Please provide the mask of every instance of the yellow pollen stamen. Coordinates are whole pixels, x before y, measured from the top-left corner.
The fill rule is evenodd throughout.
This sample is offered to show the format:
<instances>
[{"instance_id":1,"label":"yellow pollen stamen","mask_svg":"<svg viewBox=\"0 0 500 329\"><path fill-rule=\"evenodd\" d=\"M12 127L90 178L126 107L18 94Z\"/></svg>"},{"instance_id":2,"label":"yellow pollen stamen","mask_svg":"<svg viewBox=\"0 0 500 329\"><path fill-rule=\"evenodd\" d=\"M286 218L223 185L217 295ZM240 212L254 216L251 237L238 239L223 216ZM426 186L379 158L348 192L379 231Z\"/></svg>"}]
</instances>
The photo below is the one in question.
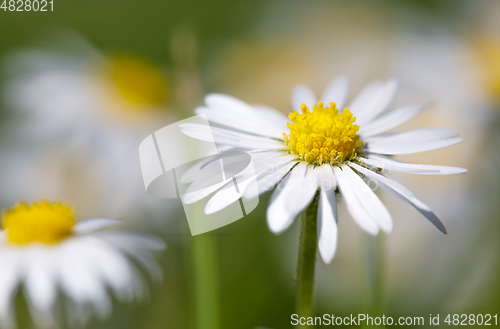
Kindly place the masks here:
<instances>
[{"instance_id":1,"label":"yellow pollen stamen","mask_svg":"<svg viewBox=\"0 0 500 329\"><path fill-rule=\"evenodd\" d=\"M290 130L289 135L284 134L284 138L292 153L298 155L300 159L315 165L320 165L326 163L337 165L357 157L356 149L360 147L363 143L357 134L359 126L354 124L355 118L346 107L342 113L338 112L335 103L330 103L330 107L325 107L321 101L313 107L313 112L310 111L304 103L301 107L302 115L295 111L288 116L293 123L286 124Z\"/></svg>"},{"instance_id":2,"label":"yellow pollen stamen","mask_svg":"<svg viewBox=\"0 0 500 329\"><path fill-rule=\"evenodd\" d=\"M10 243L17 244L26 244L34 242L38 242L48 244L56 243L72 235L75 218L74 210L68 205L61 203L50 203L46 201L42 201L28 205L23 202L19 202L15 207L4 211L2 218L3 229L6 230L7 239Z\"/></svg>"}]
</instances>

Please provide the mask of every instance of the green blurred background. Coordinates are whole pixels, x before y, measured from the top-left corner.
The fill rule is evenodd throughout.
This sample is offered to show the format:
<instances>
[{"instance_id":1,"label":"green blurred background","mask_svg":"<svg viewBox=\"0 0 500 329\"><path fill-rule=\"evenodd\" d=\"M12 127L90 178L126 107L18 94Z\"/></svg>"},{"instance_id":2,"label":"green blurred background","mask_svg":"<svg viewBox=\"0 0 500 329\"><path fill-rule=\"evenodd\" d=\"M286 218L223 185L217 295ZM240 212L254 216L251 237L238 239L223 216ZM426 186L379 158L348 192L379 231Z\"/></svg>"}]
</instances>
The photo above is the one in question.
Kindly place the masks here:
<instances>
[{"instance_id":1,"label":"green blurred background","mask_svg":"<svg viewBox=\"0 0 500 329\"><path fill-rule=\"evenodd\" d=\"M396 224L393 234L378 238L383 245L381 291L384 314L394 317L457 313L496 314L500 310L499 257L498 251L500 176L497 171L500 160L500 28L500 7L498 1L429 0L323 1L268 0L240 1L217 0L205 1L152 0L144 1L54 1L54 12L0 12L0 57L41 41L54 30L72 30L105 54L126 53L148 60L164 70L170 90L167 111L175 118L187 117L202 100L202 95L209 92L227 93L251 103L268 104L288 113L291 87L299 83L308 83L318 92L336 75L345 74L351 79L354 91L372 79L395 76L402 81L398 104L436 100L437 105L408 126L445 125L461 130L467 142L443 151L403 158L414 162L461 166L469 169L469 174L458 177L397 177L435 210L448 228L448 236L443 236L410 209L383 195ZM204 235L216 245L219 274L221 329L290 328L290 315L294 312L295 265L298 241L298 221L284 234L276 237L268 231L265 220L267 194L261 197L258 208L242 220ZM151 285L151 300L135 305L115 303L112 318L92 321L90 328L196 328L191 255L192 241L184 215L174 201L150 200L158 210L153 214L144 207L121 217L132 222L131 227L156 233L167 242L168 249L160 256L165 277L162 285ZM316 305L317 314L348 315L366 311L365 250L367 237L354 225L346 212L341 212L338 254L330 266L318 261ZM3 150L22 136L11 132L15 110L2 103L3 132L0 144ZM18 302L20 327L31 327L24 301ZM0 206L10 208L9 190L3 190ZM158 128L171 123L157 122ZM115 217L111 209L106 215Z\"/></svg>"}]
</instances>

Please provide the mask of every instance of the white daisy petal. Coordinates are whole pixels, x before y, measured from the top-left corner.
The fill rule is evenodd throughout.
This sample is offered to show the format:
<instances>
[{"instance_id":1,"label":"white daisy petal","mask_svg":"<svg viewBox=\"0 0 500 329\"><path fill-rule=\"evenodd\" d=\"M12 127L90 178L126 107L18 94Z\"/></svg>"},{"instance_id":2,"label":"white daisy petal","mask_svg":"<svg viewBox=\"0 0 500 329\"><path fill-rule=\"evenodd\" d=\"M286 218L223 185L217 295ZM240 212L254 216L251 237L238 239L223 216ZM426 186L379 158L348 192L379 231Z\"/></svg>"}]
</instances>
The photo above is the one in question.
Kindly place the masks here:
<instances>
[{"instance_id":1,"label":"white daisy petal","mask_svg":"<svg viewBox=\"0 0 500 329\"><path fill-rule=\"evenodd\" d=\"M294 88L292 92L292 105L293 109L299 113L302 113L301 106L302 104L306 104L306 105L311 111L313 106L317 103L317 99L314 93L309 87L304 85L301 85Z\"/></svg>"},{"instance_id":2,"label":"white daisy petal","mask_svg":"<svg viewBox=\"0 0 500 329\"><path fill-rule=\"evenodd\" d=\"M165 250L166 246L165 242L161 239L147 234L134 233L123 231L104 231L100 232L96 232L93 236L97 236L107 241L120 246L122 242L125 243L129 242L129 244L138 250L143 251L160 251Z\"/></svg>"},{"instance_id":3,"label":"white daisy petal","mask_svg":"<svg viewBox=\"0 0 500 329\"><path fill-rule=\"evenodd\" d=\"M377 155L368 155L367 158L360 157L359 160L371 166L381 168L390 171L394 171L413 174L428 175L443 175L462 174L467 172L467 169L456 167L445 166L431 165L415 164L402 162L390 159L386 157Z\"/></svg>"},{"instance_id":4,"label":"white daisy petal","mask_svg":"<svg viewBox=\"0 0 500 329\"><path fill-rule=\"evenodd\" d=\"M369 178L374 180L385 190L395 196L410 204L433 224L437 228L443 233L446 234L446 230L443 224L430 208L421 201L410 191L405 187L397 182L389 178L373 172L361 166L354 163L350 163L349 165L356 170Z\"/></svg>"},{"instance_id":5,"label":"white daisy petal","mask_svg":"<svg viewBox=\"0 0 500 329\"><path fill-rule=\"evenodd\" d=\"M45 326L53 325L54 321L51 312L56 296L57 274L55 270L56 266L54 263L55 257L52 248L43 246L26 249L26 253L27 260L25 264L27 267L25 271L26 276L25 281L25 286L29 301L38 320L43 321Z\"/></svg>"},{"instance_id":6,"label":"white daisy petal","mask_svg":"<svg viewBox=\"0 0 500 329\"><path fill-rule=\"evenodd\" d=\"M381 135L370 137L363 140L367 143L382 143L382 142L395 144L402 143L418 143L441 140L458 136L460 133L458 130L450 128L444 127L426 127L408 131L396 133L389 133Z\"/></svg>"},{"instance_id":7,"label":"white daisy petal","mask_svg":"<svg viewBox=\"0 0 500 329\"><path fill-rule=\"evenodd\" d=\"M284 133L286 131L287 123L291 122L287 116L275 109L265 105L257 104L258 105L254 105L255 110L264 114L266 119L267 119L268 123L272 123L274 127L278 130L283 130ZM282 135L279 137L282 138Z\"/></svg>"},{"instance_id":8,"label":"white daisy petal","mask_svg":"<svg viewBox=\"0 0 500 329\"><path fill-rule=\"evenodd\" d=\"M205 158L201 160L184 172L180 178L179 183L189 183L194 181L198 177L202 170L207 164L219 159L221 155L210 156ZM218 151L221 153L227 152L234 149L233 147L229 146L222 145L217 147Z\"/></svg>"},{"instance_id":9,"label":"white daisy petal","mask_svg":"<svg viewBox=\"0 0 500 329\"><path fill-rule=\"evenodd\" d=\"M86 244L82 243L76 239L71 240L73 241L68 241L58 248L58 259L54 262L57 264L61 286L68 296L77 304L85 304L90 303L97 314L102 317L109 315L111 308L111 303L103 285L100 281L96 266L92 259L89 258L86 249Z\"/></svg>"},{"instance_id":10,"label":"white daisy petal","mask_svg":"<svg viewBox=\"0 0 500 329\"><path fill-rule=\"evenodd\" d=\"M337 109L343 109L344 104L348 94L349 86L348 80L344 76L335 80L327 86L320 100L327 104L331 102L337 103L336 104Z\"/></svg>"},{"instance_id":11,"label":"white daisy petal","mask_svg":"<svg viewBox=\"0 0 500 329\"><path fill-rule=\"evenodd\" d=\"M368 233L372 235L377 235L379 231L378 227L371 217L361 205L353 190L353 188L350 184L343 171L343 170L336 166L333 169L335 174L340 192L342 196L345 201L348 211L359 226Z\"/></svg>"},{"instance_id":12,"label":"white daisy petal","mask_svg":"<svg viewBox=\"0 0 500 329\"><path fill-rule=\"evenodd\" d=\"M121 223L121 220L109 218L93 218L87 219L76 223L72 230L79 235L93 232L101 229Z\"/></svg>"},{"instance_id":13,"label":"white daisy petal","mask_svg":"<svg viewBox=\"0 0 500 329\"><path fill-rule=\"evenodd\" d=\"M357 117L372 101L376 96L378 92L383 85L381 81L375 81L365 86L355 97L348 107L353 115Z\"/></svg>"},{"instance_id":14,"label":"white daisy petal","mask_svg":"<svg viewBox=\"0 0 500 329\"><path fill-rule=\"evenodd\" d=\"M226 179L220 182L217 177L209 177L206 179L217 179L217 183L201 189L196 189L194 184L190 185L182 196L182 201L186 204L192 204L199 201L208 196L222 187L226 185L231 183L232 179Z\"/></svg>"},{"instance_id":15,"label":"white daisy petal","mask_svg":"<svg viewBox=\"0 0 500 329\"><path fill-rule=\"evenodd\" d=\"M373 94L363 103L363 107L356 110L357 111L356 120L357 124L362 125L367 123L371 121L386 109L387 107L392 101L395 95L397 88L397 80L390 80L383 84L379 87L377 92Z\"/></svg>"},{"instance_id":16,"label":"white daisy petal","mask_svg":"<svg viewBox=\"0 0 500 329\"><path fill-rule=\"evenodd\" d=\"M149 236L143 236L136 234L131 234L123 232L100 232L99 237L104 240L112 244L132 257L147 270L153 279L158 282L162 282L162 271L157 262L153 258L149 251L154 250L162 250L166 247L162 240Z\"/></svg>"},{"instance_id":17,"label":"white daisy petal","mask_svg":"<svg viewBox=\"0 0 500 329\"><path fill-rule=\"evenodd\" d=\"M259 175L264 175L274 171L281 166L290 162L295 161L296 157L292 155L288 154L282 154L282 155L278 157L267 158L254 161L254 165L255 173Z\"/></svg>"},{"instance_id":18,"label":"white daisy petal","mask_svg":"<svg viewBox=\"0 0 500 329\"><path fill-rule=\"evenodd\" d=\"M206 197L225 185L230 184L232 178L223 176L221 160L220 156L212 157L212 161L206 164L200 171L197 177L182 194L182 199L184 203L191 204L200 200ZM277 154L274 153L263 152L259 153L251 154L251 157L258 159L265 156L272 157ZM226 165L230 161L237 163L243 161L238 155L233 157L227 157L224 162Z\"/></svg>"},{"instance_id":19,"label":"white daisy petal","mask_svg":"<svg viewBox=\"0 0 500 329\"><path fill-rule=\"evenodd\" d=\"M12 309L13 300L18 287L18 283L22 274L22 265L24 258L22 253L17 252L17 250L6 248L0 252L0 262L2 266L0 284L0 319L3 326L8 327L14 327L15 318Z\"/></svg>"},{"instance_id":20,"label":"white daisy petal","mask_svg":"<svg viewBox=\"0 0 500 329\"><path fill-rule=\"evenodd\" d=\"M228 95L220 94L213 93L206 96L205 98L205 102L209 107L230 113L231 112L242 113L251 112L252 110L250 105L234 97Z\"/></svg>"},{"instance_id":21,"label":"white daisy petal","mask_svg":"<svg viewBox=\"0 0 500 329\"><path fill-rule=\"evenodd\" d=\"M207 126L207 125L191 123L178 124L181 132L193 138L205 141L214 142L219 144L242 148L245 149L282 149L286 147L282 142L264 137L237 132L221 128Z\"/></svg>"},{"instance_id":22,"label":"white daisy petal","mask_svg":"<svg viewBox=\"0 0 500 329\"><path fill-rule=\"evenodd\" d=\"M282 153L277 157L272 153L268 153L266 157L260 158L253 162L254 165L255 173L251 173L250 175L238 176L238 189L236 190L234 179L223 187L208 201L204 210L207 215L212 214L221 210L240 199L247 189L257 182L260 176L265 175L269 170L274 171L274 169L284 164L291 162L294 156ZM253 194L259 192L258 188L253 188Z\"/></svg>"},{"instance_id":23,"label":"white daisy petal","mask_svg":"<svg viewBox=\"0 0 500 329\"><path fill-rule=\"evenodd\" d=\"M324 262L328 265L333 260L337 247L338 229L337 225L338 219L336 199L335 193L335 188L328 189L321 189L318 208L318 216L317 220L318 226L318 246L320 254Z\"/></svg>"},{"instance_id":24,"label":"white daisy petal","mask_svg":"<svg viewBox=\"0 0 500 329\"><path fill-rule=\"evenodd\" d=\"M399 108L392 111L377 118L371 122L361 126L358 133L361 137L361 139L379 134L385 132L402 124L409 120L422 111L428 108L433 103L431 103L421 106L408 106Z\"/></svg>"},{"instance_id":25,"label":"white daisy petal","mask_svg":"<svg viewBox=\"0 0 500 329\"><path fill-rule=\"evenodd\" d=\"M391 141L383 141L371 143L366 146L364 150L371 153L386 154L390 155L403 154L409 154L421 152L438 149L454 145L459 143L464 140L460 138L451 138L442 140L422 142L408 143L402 143L398 144Z\"/></svg>"},{"instance_id":26,"label":"white daisy petal","mask_svg":"<svg viewBox=\"0 0 500 329\"><path fill-rule=\"evenodd\" d=\"M141 298L143 295L143 290L142 283L135 269L125 257L114 247L103 242L98 239L89 237L88 242L87 251L94 260L99 269L101 277L111 287L118 298L123 301L131 301L133 297Z\"/></svg>"},{"instance_id":27,"label":"white daisy petal","mask_svg":"<svg viewBox=\"0 0 500 329\"><path fill-rule=\"evenodd\" d=\"M220 155L215 155L217 156L210 157L210 161L201 168L196 178L182 194L182 199L184 203L191 204L200 200L214 192L221 187L225 185L230 181L230 177L223 177L221 159ZM232 157L236 159L237 157Z\"/></svg>"},{"instance_id":28,"label":"white daisy petal","mask_svg":"<svg viewBox=\"0 0 500 329\"><path fill-rule=\"evenodd\" d=\"M279 234L286 230L293 222L296 217L307 207L313 198L317 190L316 181L309 178L308 176L306 163L299 163L278 185L270 199L267 211L267 221L269 229L275 234Z\"/></svg>"},{"instance_id":29,"label":"white daisy petal","mask_svg":"<svg viewBox=\"0 0 500 329\"><path fill-rule=\"evenodd\" d=\"M209 163L216 161L220 158L217 154L213 156L207 157L201 160L192 166L187 170L183 173L179 180L179 182L184 184L193 182L194 181L198 178L199 178L203 168Z\"/></svg>"},{"instance_id":30,"label":"white daisy petal","mask_svg":"<svg viewBox=\"0 0 500 329\"><path fill-rule=\"evenodd\" d=\"M276 114L277 111L270 111L268 106L265 110L262 107L257 109L242 101L231 96L219 94L209 94L205 99L206 107L200 107L195 110L195 114L205 113L209 116L209 120L224 125L229 126L257 134L266 135L282 139L282 131L285 126L278 125L274 123L277 117ZM248 130L251 126L253 130Z\"/></svg>"},{"instance_id":31,"label":"white daisy petal","mask_svg":"<svg viewBox=\"0 0 500 329\"><path fill-rule=\"evenodd\" d=\"M238 185L238 192L237 192L234 180L226 185L211 198L207 203L205 207L204 212L208 215L213 214L221 210L240 199L243 191L245 191L248 186L256 181L256 176L252 176L247 178L240 178Z\"/></svg>"},{"instance_id":32,"label":"white daisy petal","mask_svg":"<svg viewBox=\"0 0 500 329\"><path fill-rule=\"evenodd\" d=\"M265 136L273 138L282 139L283 137L283 127L277 127L269 124L267 119L268 113L266 112L259 112L259 116L255 114L242 116L238 111L220 111L205 107L200 107L196 109L196 114L207 114L208 120L212 123L223 125L246 132Z\"/></svg>"},{"instance_id":33,"label":"white daisy petal","mask_svg":"<svg viewBox=\"0 0 500 329\"><path fill-rule=\"evenodd\" d=\"M257 194L255 189L247 189L243 194L243 198L250 200L268 191L272 190L275 185L291 170L296 163L295 161L289 161L276 166L274 169L267 172L261 173L257 178L258 190Z\"/></svg>"},{"instance_id":34,"label":"white daisy petal","mask_svg":"<svg viewBox=\"0 0 500 329\"><path fill-rule=\"evenodd\" d=\"M392 223L392 219L387 209L377 196L371 189L351 168L344 164L341 166L344 174L356 197L361 205L370 216L384 232L389 233L391 232L393 227Z\"/></svg>"},{"instance_id":35,"label":"white daisy petal","mask_svg":"<svg viewBox=\"0 0 500 329\"><path fill-rule=\"evenodd\" d=\"M181 180L182 183L187 183L191 182L193 186L188 189L186 193L189 193L218 183L222 176L222 168L231 162L230 166L242 164L248 159L237 153L226 152L221 154L215 155L204 159L189 169L182 175ZM284 156L291 157L284 152L276 151L270 151L254 152L250 151L246 152L251 158L256 174L263 170L267 170L269 165L282 161Z\"/></svg>"},{"instance_id":36,"label":"white daisy petal","mask_svg":"<svg viewBox=\"0 0 500 329\"><path fill-rule=\"evenodd\" d=\"M336 189L337 185L336 179L331 166L328 164L324 164L314 169L316 172L317 184L318 188L323 189Z\"/></svg>"}]
</instances>

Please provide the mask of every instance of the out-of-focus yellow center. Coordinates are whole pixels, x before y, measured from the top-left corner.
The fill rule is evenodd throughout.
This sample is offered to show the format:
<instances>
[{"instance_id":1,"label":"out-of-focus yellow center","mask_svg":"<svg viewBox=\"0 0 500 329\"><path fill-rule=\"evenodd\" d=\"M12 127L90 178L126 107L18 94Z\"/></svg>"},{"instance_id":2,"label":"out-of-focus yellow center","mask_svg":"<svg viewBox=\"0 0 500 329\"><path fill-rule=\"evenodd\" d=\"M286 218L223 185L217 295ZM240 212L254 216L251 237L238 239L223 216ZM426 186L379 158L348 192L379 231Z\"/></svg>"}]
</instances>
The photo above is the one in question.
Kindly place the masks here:
<instances>
[{"instance_id":1,"label":"out-of-focus yellow center","mask_svg":"<svg viewBox=\"0 0 500 329\"><path fill-rule=\"evenodd\" d=\"M75 214L73 210L70 206L60 203L50 203L46 201L43 201L29 205L23 202L18 203L15 207L7 210L3 213L2 222L3 228L6 232L8 241L14 244L26 244L36 242L48 244L56 243L72 235L72 230L75 223Z\"/></svg>"},{"instance_id":2,"label":"out-of-focus yellow center","mask_svg":"<svg viewBox=\"0 0 500 329\"><path fill-rule=\"evenodd\" d=\"M330 107L324 107L323 102L320 101L311 112L304 103L301 107L302 115L295 111L288 116L293 123L286 124L290 130L289 135L284 134L286 143L294 154L298 155L300 159L315 165L320 165L326 163L335 164L339 164L356 157L356 149L362 145L357 134L359 126L354 124L355 119L348 109L344 109L343 113L339 113L334 103L330 103Z\"/></svg>"},{"instance_id":3,"label":"out-of-focus yellow center","mask_svg":"<svg viewBox=\"0 0 500 329\"><path fill-rule=\"evenodd\" d=\"M109 70L109 75L117 90L126 102L132 105L162 105L167 101L168 95L168 85L164 76L156 66L139 58L128 55L118 55L111 58Z\"/></svg>"},{"instance_id":4,"label":"out-of-focus yellow center","mask_svg":"<svg viewBox=\"0 0 500 329\"><path fill-rule=\"evenodd\" d=\"M486 83L486 89L494 98L500 99L500 39L496 39L484 37L474 39L480 63L479 63L482 68L482 72Z\"/></svg>"}]
</instances>

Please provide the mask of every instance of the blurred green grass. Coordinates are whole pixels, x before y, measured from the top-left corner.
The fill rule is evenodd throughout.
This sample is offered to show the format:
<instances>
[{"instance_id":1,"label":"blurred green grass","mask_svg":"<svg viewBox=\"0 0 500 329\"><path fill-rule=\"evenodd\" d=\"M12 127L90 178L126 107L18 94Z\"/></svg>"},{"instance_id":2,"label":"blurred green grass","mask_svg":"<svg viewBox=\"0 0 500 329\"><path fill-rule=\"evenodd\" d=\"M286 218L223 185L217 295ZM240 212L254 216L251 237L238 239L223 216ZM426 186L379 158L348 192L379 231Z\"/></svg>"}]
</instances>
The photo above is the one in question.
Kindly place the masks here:
<instances>
[{"instance_id":1,"label":"blurred green grass","mask_svg":"<svg viewBox=\"0 0 500 329\"><path fill-rule=\"evenodd\" d=\"M186 27L193 28L201 41L202 53L210 52L223 40L236 36L252 26L254 19L268 2L261 0L240 2L224 0L202 1L203 0L185 1L178 0L170 1L153 0L149 1L89 0L91 1L55 1L53 12L0 12L0 52L2 53L13 48L25 45L27 40L34 39L43 29L62 27L70 27L82 34L94 43L98 48L114 51L130 51L142 56L148 57L160 63L169 63L168 42L173 28Z\"/></svg>"}]
</instances>

